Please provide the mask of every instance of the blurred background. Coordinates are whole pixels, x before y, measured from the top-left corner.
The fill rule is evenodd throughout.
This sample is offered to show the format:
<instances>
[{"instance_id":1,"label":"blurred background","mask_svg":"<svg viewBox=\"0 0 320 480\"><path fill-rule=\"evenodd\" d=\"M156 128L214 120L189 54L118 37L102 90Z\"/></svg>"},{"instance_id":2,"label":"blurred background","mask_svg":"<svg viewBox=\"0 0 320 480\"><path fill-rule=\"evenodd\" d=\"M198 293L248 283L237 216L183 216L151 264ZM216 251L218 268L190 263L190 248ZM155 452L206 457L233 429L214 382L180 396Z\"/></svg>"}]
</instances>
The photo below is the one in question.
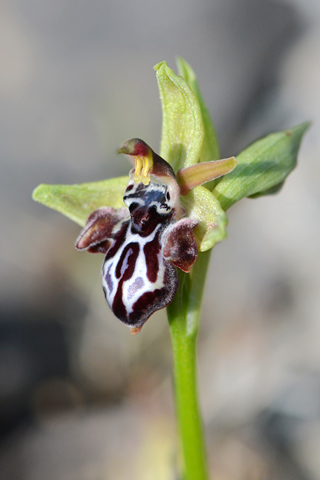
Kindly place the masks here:
<instances>
[{"instance_id":1,"label":"blurred background","mask_svg":"<svg viewBox=\"0 0 320 480\"><path fill-rule=\"evenodd\" d=\"M175 480L177 453L169 334L164 312L155 314L135 338L109 311L101 289L100 272L102 257L76 252L73 246L80 229L61 215L31 201L31 191L40 183L80 183L126 174L130 164L114 152L127 138L140 137L159 151L161 128L161 108L153 65L164 59L174 69L176 55L182 55L194 68L220 138L222 157L234 155L259 136L309 120L313 123L302 144L298 166L278 196L242 201L229 212L228 239L215 247L205 296L199 346L200 395L212 474L216 480L320 480L320 241L320 159L320 4L318 0L185 0L155 2L140 0L54 0L0 0L0 163L1 261L0 322L0 478L4 480L130 480Z\"/></svg>"}]
</instances>

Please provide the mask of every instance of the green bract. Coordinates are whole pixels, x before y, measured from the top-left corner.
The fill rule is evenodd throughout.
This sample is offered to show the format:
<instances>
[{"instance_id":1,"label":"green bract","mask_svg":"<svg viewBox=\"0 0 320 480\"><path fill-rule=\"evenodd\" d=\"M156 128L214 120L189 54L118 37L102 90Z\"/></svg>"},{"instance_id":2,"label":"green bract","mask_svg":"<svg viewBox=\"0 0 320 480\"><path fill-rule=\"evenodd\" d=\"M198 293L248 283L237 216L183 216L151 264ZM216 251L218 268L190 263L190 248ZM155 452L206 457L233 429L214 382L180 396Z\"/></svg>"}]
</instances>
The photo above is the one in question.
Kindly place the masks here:
<instances>
[{"instance_id":1,"label":"green bract","mask_svg":"<svg viewBox=\"0 0 320 480\"><path fill-rule=\"evenodd\" d=\"M271 134L253 143L237 156L238 164L234 170L220 181L213 191L225 211L235 203L245 197L255 197L275 193L280 190L286 178L295 167L297 163L297 156L301 140L303 135L309 126L309 123L305 123L286 131Z\"/></svg>"}]
</instances>

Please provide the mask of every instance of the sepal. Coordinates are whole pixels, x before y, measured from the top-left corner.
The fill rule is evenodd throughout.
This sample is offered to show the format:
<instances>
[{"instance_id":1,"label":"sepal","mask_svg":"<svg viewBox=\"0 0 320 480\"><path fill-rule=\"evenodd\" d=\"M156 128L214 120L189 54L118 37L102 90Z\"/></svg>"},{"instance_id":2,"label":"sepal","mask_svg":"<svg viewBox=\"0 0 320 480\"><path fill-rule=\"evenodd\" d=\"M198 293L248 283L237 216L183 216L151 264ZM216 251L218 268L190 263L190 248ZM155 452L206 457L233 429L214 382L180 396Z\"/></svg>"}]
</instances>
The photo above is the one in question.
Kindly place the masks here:
<instances>
[{"instance_id":1,"label":"sepal","mask_svg":"<svg viewBox=\"0 0 320 480\"><path fill-rule=\"evenodd\" d=\"M82 227L84 227L88 218L91 213L99 208L108 206L116 209L125 207L123 197L129 178L128 176L124 176L101 181L70 185L53 185L41 184L34 190L32 196L34 200L61 213Z\"/></svg>"},{"instance_id":2,"label":"sepal","mask_svg":"<svg viewBox=\"0 0 320 480\"><path fill-rule=\"evenodd\" d=\"M195 94L185 80L181 76L175 75L173 71L169 68L166 62L161 62L154 67L156 73L162 106L163 115L161 144L160 155L168 161L175 171L198 163L200 156L204 134L204 130L200 107Z\"/></svg>"},{"instance_id":3,"label":"sepal","mask_svg":"<svg viewBox=\"0 0 320 480\"><path fill-rule=\"evenodd\" d=\"M202 186L199 186L190 191L187 195L181 197L181 202L186 211L187 217L198 220L198 224L194 229L194 233L199 252L203 252L210 249L218 242L222 240L226 237L226 227L228 222L227 217L219 202L213 194L206 188Z\"/></svg>"},{"instance_id":4,"label":"sepal","mask_svg":"<svg viewBox=\"0 0 320 480\"><path fill-rule=\"evenodd\" d=\"M208 110L205 104L199 88L196 75L189 63L185 61L182 57L177 57L177 65L179 74L185 79L189 86L195 94L199 104L204 128L204 136L200 154L200 161L205 162L219 159L219 149L217 136L215 128Z\"/></svg>"}]
</instances>

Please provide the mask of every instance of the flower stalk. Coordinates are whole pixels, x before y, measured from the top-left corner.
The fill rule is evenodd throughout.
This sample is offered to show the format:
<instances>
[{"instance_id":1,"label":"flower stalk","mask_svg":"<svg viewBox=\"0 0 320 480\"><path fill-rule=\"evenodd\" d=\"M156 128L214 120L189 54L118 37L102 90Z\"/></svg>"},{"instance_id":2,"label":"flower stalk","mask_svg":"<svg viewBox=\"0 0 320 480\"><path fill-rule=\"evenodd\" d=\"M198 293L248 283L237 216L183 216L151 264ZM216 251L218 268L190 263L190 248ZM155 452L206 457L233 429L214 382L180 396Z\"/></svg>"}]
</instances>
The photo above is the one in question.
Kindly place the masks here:
<instances>
[{"instance_id":1,"label":"flower stalk","mask_svg":"<svg viewBox=\"0 0 320 480\"><path fill-rule=\"evenodd\" d=\"M167 312L170 329L173 352L175 391L175 397L178 425L183 455L184 480L208 480L207 454L205 446L204 432L198 397L197 372L197 340L203 292L211 251L200 253L190 276L182 273L179 277L180 284L175 298L167 308Z\"/></svg>"}]
</instances>

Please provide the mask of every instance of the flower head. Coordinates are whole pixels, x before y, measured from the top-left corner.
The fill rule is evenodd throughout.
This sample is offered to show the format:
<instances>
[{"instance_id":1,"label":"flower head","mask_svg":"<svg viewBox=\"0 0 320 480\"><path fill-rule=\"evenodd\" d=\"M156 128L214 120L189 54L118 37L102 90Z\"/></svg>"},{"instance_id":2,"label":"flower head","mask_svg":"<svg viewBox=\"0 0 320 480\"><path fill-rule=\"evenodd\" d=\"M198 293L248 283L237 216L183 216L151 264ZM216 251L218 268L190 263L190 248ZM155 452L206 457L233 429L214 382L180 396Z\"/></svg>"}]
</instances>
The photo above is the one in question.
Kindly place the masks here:
<instances>
[{"instance_id":1,"label":"flower head","mask_svg":"<svg viewBox=\"0 0 320 480\"><path fill-rule=\"evenodd\" d=\"M177 268L188 273L197 258L198 250L193 230L198 223L198 218L188 218L180 200L180 187L177 181L172 167L143 141L139 139L130 139L117 151L129 156L134 165L129 175L129 179L123 198L126 208L114 209L105 206L96 210L90 215L76 243L76 248L94 253L102 253L106 254L102 269L102 284L106 299L114 314L123 322L130 327L133 333L137 333L152 313L167 306L174 296L178 286ZM183 179L183 185L186 192L191 190L190 182L196 182L197 176L182 173L178 177ZM211 180L213 178L203 175L201 181Z\"/></svg>"}]
</instances>

